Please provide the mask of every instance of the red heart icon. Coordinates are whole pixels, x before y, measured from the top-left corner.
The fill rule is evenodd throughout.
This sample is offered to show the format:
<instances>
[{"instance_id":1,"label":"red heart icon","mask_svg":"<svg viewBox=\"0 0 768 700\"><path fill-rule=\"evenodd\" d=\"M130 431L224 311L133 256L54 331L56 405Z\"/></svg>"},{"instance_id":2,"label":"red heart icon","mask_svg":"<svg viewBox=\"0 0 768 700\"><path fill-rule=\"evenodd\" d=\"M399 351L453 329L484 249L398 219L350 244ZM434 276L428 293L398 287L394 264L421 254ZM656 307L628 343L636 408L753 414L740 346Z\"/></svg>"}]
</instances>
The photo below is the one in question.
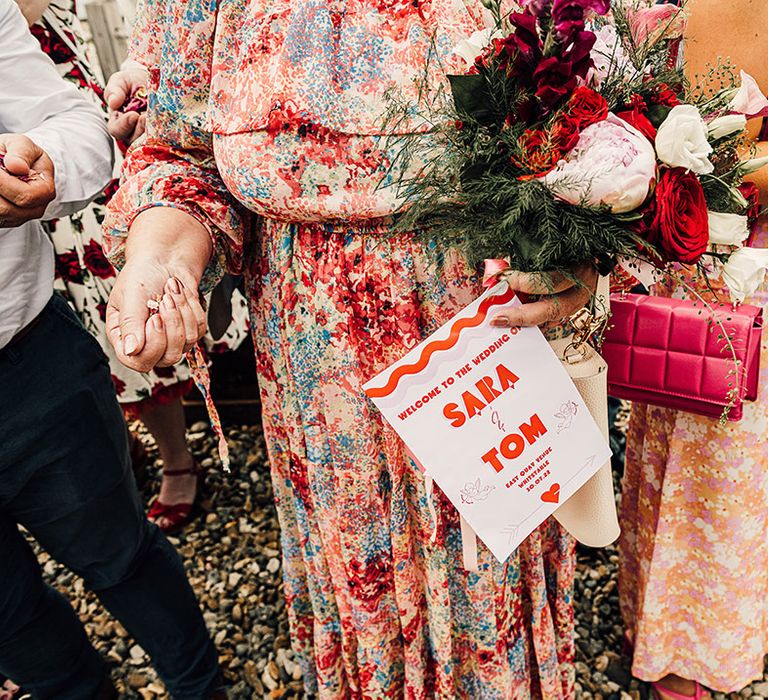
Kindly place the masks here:
<instances>
[{"instance_id":1,"label":"red heart icon","mask_svg":"<svg viewBox=\"0 0 768 700\"><path fill-rule=\"evenodd\" d=\"M560 491L560 487L559 483L554 483L548 490L541 494L541 501L549 503L559 503Z\"/></svg>"}]
</instances>

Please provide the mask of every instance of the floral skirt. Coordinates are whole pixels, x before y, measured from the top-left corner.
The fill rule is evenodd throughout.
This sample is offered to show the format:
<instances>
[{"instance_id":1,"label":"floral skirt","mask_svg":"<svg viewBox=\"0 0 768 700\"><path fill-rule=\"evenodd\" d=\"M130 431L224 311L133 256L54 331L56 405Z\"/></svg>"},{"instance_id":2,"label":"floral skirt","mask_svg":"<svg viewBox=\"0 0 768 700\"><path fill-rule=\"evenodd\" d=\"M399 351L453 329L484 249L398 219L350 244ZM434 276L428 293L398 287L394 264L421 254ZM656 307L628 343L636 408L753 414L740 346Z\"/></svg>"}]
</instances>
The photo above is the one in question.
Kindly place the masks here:
<instances>
[{"instance_id":1,"label":"floral skirt","mask_svg":"<svg viewBox=\"0 0 768 700\"><path fill-rule=\"evenodd\" d=\"M560 699L574 696L573 606L574 544L553 520L543 525L502 565L480 544L478 574L463 570L459 516L437 489L437 540L431 541L434 524L429 513L423 478L405 453L402 444L364 395L362 384L402 356L482 291L477 279L460 257L427 250L410 236L396 235L385 226L292 224L265 221L250 264L248 282L266 436L282 533L285 591L294 647L302 663L307 690L323 699L382 698Z\"/></svg>"},{"instance_id":2,"label":"floral skirt","mask_svg":"<svg viewBox=\"0 0 768 700\"><path fill-rule=\"evenodd\" d=\"M722 692L737 691L763 674L764 656L768 649L768 468L768 334L764 334L762 346L760 392L756 402L746 404L742 421L721 426L719 421L688 413L638 404L633 406L627 442L626 462L621 509L622 536L621 541L620 599L625 626L634 649L633 672L640 679L654 681L672 672ZM768 301L766 287L746 303L764 306ZM679 296L683 293L671 286L656 293Z\"/></svg>"}]
</instances>

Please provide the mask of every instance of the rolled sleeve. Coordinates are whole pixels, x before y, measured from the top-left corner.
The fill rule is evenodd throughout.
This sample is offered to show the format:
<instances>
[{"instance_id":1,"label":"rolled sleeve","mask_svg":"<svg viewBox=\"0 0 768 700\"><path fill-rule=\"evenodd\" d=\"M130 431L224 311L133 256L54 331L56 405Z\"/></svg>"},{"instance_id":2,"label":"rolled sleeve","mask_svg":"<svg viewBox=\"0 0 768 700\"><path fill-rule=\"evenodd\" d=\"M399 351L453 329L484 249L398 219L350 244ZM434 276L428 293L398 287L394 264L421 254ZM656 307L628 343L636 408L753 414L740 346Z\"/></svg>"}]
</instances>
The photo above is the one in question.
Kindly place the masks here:
<instances>
[{"instance_id":1,"label":"rolled sleeve","mask_svg":"<svg viewBox=\"0 0 768 700\"><path fill-rule=\"evenodd\" d=\"M0 82L3 86L3 98L0 102L0 123L4 132L25 134L49 155L54 165L56 196L46 210L45 218L54 218L70 214L83 207L102 191L112 177L113 149L103 116L98 109L84 98L75 87L61 78L51 60L43 54L13 0L0 0L0 45L4 47L0 55Z\"/></svg>"},{"instance_id":2,"label":"rolled sleeve","mask_svg":"<svg viewBox=\"0 0 768 700\"><path fill-rule=\"evenodd\" d=\"M201 284L204 291L214 285L226 269L237 273L241 268L243 238L250 216L227 189L218 171L213 153L212 138L207 122L213 40L216 20L214 3L182 2L175 0L141 0L138 5L131 58L147 68L149 73L149 100L145 135L128 152L123 168L120 188L109 204L103 228L106 252L116 267L123 265L126 238L136 216L150 207L167 206L181 209L201 222L210 233L214 248L214 255Z\"/></svg>"}]
</instances>

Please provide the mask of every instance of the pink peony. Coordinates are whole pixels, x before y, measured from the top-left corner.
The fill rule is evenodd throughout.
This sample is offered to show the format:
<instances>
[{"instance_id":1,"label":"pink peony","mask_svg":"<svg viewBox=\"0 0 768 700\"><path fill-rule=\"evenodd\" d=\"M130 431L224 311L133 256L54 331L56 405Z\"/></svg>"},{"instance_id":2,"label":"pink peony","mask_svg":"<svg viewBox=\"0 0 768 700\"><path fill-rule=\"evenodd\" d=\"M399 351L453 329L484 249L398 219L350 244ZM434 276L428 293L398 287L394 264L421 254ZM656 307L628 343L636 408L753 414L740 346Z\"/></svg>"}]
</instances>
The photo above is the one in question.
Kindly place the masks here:
<instances>
[{"instance_id":1,"label":"pink peony","mask_svg":"<svg viewBox=\"0 0 768 700\"><path fill-rule=\"evenodd\" d=\"M732 111L744 115L749 119L768 116L768 101L753 77L741 70L741 85L732 100L729 106Z\"/></svg>"},{"instance_id":2,"label":"pink peony","mask_svg":"<svg viewBox=\"0 0 768 700\"><path fill-rule=\"evenodd\" d=\"M661 38L670 39L681 38L686 26L686 18L680 7L673 4L664 3L627 12L631 34L635 45L642 46L647 42L654 43Z\"/></svg>"},{"instance_id":3,"label":"pink peony","mask_svg":"<svg viewBox=\"0 0 768 700\"><path fill-rule=\"evenodd\" d=\"M581 133L577 144L565 158L559 162L556 168L540 179L557 197L571 204L585 204L591 206L607 206L614 213L630 212L638 208L646 199L656 175L656 159L653 146L638 130L613 114L609 114L607 118L584 129Z\"/></svg>"}]
</instances>

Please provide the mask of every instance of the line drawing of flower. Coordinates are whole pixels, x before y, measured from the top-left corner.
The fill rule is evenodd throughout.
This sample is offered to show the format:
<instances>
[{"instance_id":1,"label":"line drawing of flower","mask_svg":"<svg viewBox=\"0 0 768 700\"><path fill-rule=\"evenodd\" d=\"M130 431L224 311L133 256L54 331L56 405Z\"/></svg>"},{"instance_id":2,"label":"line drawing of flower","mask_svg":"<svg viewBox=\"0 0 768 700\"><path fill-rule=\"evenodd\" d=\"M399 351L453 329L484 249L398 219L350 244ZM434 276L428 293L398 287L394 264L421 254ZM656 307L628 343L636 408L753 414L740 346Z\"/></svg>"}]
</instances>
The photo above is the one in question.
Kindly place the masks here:
<instances>
[{"instance_id":1,"label":"line drawing of flower","mask_svg":"<svg viewBox=\"0 0 768 700\"><path fill-rule=\"evenodd\" d=\"M473 504L477 501L485 500L495 488L495 486L482 485L479 477L473 482L467 482L460 491L462 503L469 505Z\"/></svg>"},{"instance_id":2,"label":"line drawing of flower","mask_svg":"<svg viewBox=\"0 0 768 700\"><path fill-rule=\"evenodd\" d=\"M573 421L578 412L578 404L571 400L561 404L560 411L555 414L555 417L560 421L557 426L557 432L559 433L571 427Z\"/></svg>"}]
</instances>

